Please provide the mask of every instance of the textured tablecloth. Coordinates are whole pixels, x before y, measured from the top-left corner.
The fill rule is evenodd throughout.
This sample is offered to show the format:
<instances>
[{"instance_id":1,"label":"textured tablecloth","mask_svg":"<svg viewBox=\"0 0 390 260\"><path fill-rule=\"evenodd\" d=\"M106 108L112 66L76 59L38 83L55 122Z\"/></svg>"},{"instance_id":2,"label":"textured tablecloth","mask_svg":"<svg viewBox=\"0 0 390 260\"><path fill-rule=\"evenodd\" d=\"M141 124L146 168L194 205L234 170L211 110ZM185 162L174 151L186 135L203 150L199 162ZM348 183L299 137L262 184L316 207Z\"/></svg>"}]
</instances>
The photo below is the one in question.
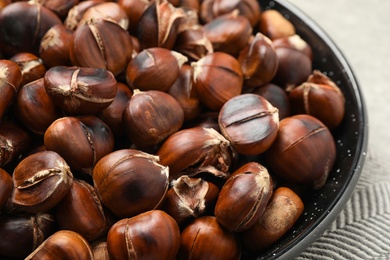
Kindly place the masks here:
<instances>
[{"instance_id":1,"label":"textured tablecloth","mask_svg":"<svg viewBox=\"0 0 390 260\"><path fill-rule=\"evenodd\" d=\"M368 113L369 129L369 136L368 153L361 177L350 199L341 213L325 233L300 255L295 259L390 259L390 148L390 125L389 121L390 107L390 0L326 0L289 0L315 21L330 36L349 62L359 81L365 100Z\"/></svg>"}]
</instances>

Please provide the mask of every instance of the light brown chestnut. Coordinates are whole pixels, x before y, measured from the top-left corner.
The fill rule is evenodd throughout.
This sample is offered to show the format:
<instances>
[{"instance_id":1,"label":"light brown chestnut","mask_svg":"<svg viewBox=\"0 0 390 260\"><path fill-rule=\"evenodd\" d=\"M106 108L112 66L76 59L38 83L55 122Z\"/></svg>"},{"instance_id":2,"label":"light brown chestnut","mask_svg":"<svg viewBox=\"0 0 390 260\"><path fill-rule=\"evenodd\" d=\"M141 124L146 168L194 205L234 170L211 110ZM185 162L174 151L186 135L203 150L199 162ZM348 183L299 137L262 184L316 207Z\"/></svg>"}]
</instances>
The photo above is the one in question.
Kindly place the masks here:
<instances>
[{"instance_id":1,"label":"light brown chestnut","mask_svg":"<svg viewBox=\"0 0 390 260\"><path fill-rule=\"evenodd\" d=\"M17 63L21 70L22 74L22 82L19 84L22 86L28 83L36 80L41 78L45 75L46 71L46 69L41 59L37 56L31 53L25 52L21 52L11 57L10 60L11 60Z\"/></svg>"},{"instance_id":2,"label":"light brown chestnut","mask_svg":"<svg viewBox=\"0 0 390 260\"><path fill-rule=\"evenodd\" d=\"M279 38L288 37L293 35L296 33L295 26L277 10L271 9L269 10L265 10L261 13L259 25L259 31L268 37L272 40Z\"/></svg>"},{"instance_id":3,"label":"light brown chestnut","mask_svg":"<svg viewBox=\"0 0 390 260\"><path fill-rule=\"evenodd\" d=\"M104 240L99 240L92 243L91 242L91 247L94 258L94 260L110 260L107 247L107 242Z\"/></svg>"},{"instance_id":4,"label":"light brown chestnut","mask_svg":"<svg viewBox=\"0 0 390 260\"><path fill-rule=\"evenodd\" d=\"M208 173L216 177L224 179L229 176L229 168L233 161L233 156L229 141L225 139L222 135L212 128L195 127L187 129L184 129L176 132L167 138L162 144L157 153L160 159L160 163L169 167L169 177L170 181L177 179L182 175L190 175L188 176L193 177L200 173Z\"/></svg>"},{"instance_id":5,"label":"light brown chestnut","mask_svg":"<svg viewBox=\"0 0 390 260\"><path fill-rule=\"evenodd\" d=\"M174 260L178 251L180 243L180 230L175 220L162 210L149 210L131 218L125 218L120 220L111 227L107 237L107 248L111 260L134 259L161 259Z\"/></svg>"},{"instance_id":6,"label":"light brown chestnut","mask_svg":"<svg viewBox=\"0 0 390 260\"><path fill-rule=\"evenodd\" d=\"M271 105L266 99L259 95L248 93L246 94L242 94L227 101L221 109L218 119L220 130L223 135L237 152L244 155L256 155L265 152L272 144L277 136L279 124L279 118L278 109Z\"/></svg>"},{"instance_id":7,"label":"light brown chestnut","mask_svg":"<svg viewBox=\"0 0 390 260\"><path fill-rule=\"evenodd\" d=\"M140 148L150 147L159 144L169 136L181 128L184 120L184 113L182 108L176 99L170 95L164 92L156 90L142 91L134 90L133 96L130 99L124 110L122 119L125 133L131 142Z\"/></svg>"},{"instance_id":8,"label":"light brown chestnut","mask_svg":"<svg viewBox=\"0 0 390 260\"><path fill-rule=\"evenodd\" d=\"M73 180L73 175L68 165L60 155L52 151L43 151L28 156L18 164L13 173L13 178L14 188L11 197L11 204L18 210L34 213L38 213L47 211L55 207L65 196L72 184Z\"/></svg>"},{"instance_id":9,"label":"light brown chestnut","mask_svg":"<svg viewBox=\"0 0 390 260\"><path fill-rule=\"evenodd\" d=\"M65 230L59 230L53 234L48 238L36 249L32 253L26 257L26 260L31 260L46 259L51 260L57 259L60 257L64 259L79 259L92 260L94 259L90 245L81 235L73 231Z\"/></svg>"},{"instance_id":10,"label":"light brown chestnut","mask_svg":"<svg viewBox=\"0 0 390 260\"><path fill-rule=\"evenodd\" d=\"M270 246L283 236L288 231L289 231L301 215L304 209L304 204L298 195L290 189L286 187L278 187L275 191L264 213L258 221L249 229L243 232L241 236L242 238L242 243L244 247L250 250L258 252Z\"/></svg>"},{"instance_id":11,"label":"light brown chestnut","mask_svg":"<svg viewBox=\"0 0 390 260\"><path fill-rule=\"evenodd\" d=\"M292 183L312 185L316 189L321 188L325 183L336 159L336 145L332 135L327 127L320 121L313 116L301 114L285 118L280 121L278 134L273 144L266 152L266 161L271 171L283 179Z\"/></svg>"},{"instance_id":12,"label":"light brown chestnut","mask_svg":"<svg viewBox=\"0 0 390 260\"><path fill-rule=\"evenodd\" d=\"M64 26L68 29L72 31L74 31L77 27L80 21L87 10L92 7L100 4L105 3L105 0L84 0L86 1L81 1L76 5L69 10L67 16L64 21Z\"/></svg>"},{"instance_id":13,"label":"light brown chestnut","mask_svg":"<svg viewBox=\"0 0 390 260\"><path fill-rule=\"evenodd\" d=\"M13 189L13 181L11 175L8 174L8 172L1 168L0 169L0 210L9 198Z\"/></svg>"},{"instance_id":14,"label":"light brown chestnut","mask_svg":"<svg viewBox=\"0 0 390 260\"><path fill-rule=\"evenodd\" d=\"M187 58L179 53L174 51L159 47L145 49L133 58L128 65L126 71L126 79L129 86L133 89L138 89L142 91L151 90L167 91L179 76L180 68L187 60Z\"/></svg>"},{"instance_id":15,"label":"light brown chestnut","mask_svg":"<svg viewBox=\"0 0 390 260\"><path fill-rule=\"evenodd\" d=\"M143 212L160 207L166 195L169 186L168 177L169 171L168 167L161 165L157 156L131 149L123 149L112 152L101 159L94 168L93 175L94 186L99 197L104 205L109 209L117 216L123 218L128 217L132 217Z\"/></svg>"},{"instance_id":16,"label":"light brown chestnut","mask_svg":"<svg viewBox=\"0 0 390 260\"><path fill-rule=\"evenodd\" d=\"M237 260L241 258L241 248L240 243L235 233L231 232L220 225L214 216L204 216L193 220L182 232L180 238L180 246L178 254L178 259L182 260L189 259L203 259L226 260Z\"/></svg>"},{"instance_id":17,"label":"light brown chestnut","mask_svg":"<svg viewBox=\"0 0 390 260\"><path fill-rule=\"evenodd\" d=\"M0 121L10 106L13 102L15 97L16 96L22 81L22 76L20 68L17 63L9 60L2 59L0 62L0 94L1 92L0 99Z\"/></svg>"},{"instance_id":18,"label":"light brown chestnut","mask_svg":"<svg viewBox=\"0 0 390 260\"><path fill-rule=\"evenodd\" d=\"M72 115L95 114L101 111L112 103L117 91L117 82L113 74L109 71L105 69L78 67L57 66L48 70L44 77L44 82L47 93L57 106L68 115Z\"/></svg>"},{"instance_id":19,"label":"light brown chestnut","mask_svg":"<svg viewBox=\"0 0 390 260\"><path fill-rule=\"evenodd\" d=\"M217 200L214 212L217 221L224 227L233 232L241 232L248 229L257 222L264 212L267 204L273 193L273 184L272 179L266 168L257 162L250 162L245 164L238 169L230 176L222 187Z\"/></svg>"},{"instance_id":20,"label":"light brown chestnut","mask_svg":"<svg viewBox=\"0 0 390 260\"><path fill-rule=\"evenodd\" d=\"M55 151L64 158L74 172L91 175L94 166L101 158L114 150L114 139L111 129L101 120L95 116L83 116L79 117L62 117L53 122L48 128L44 135L44 144L47 150Z\"/></svg>"},{"instance_id":21,"label":"light brown chestnut","mask_svg":"<svg viewBox=\"0 0 390 260\"><path fill-rule=\"evenodd\" d=\"M236 58L224 52L216 52L209 54L196 62L191 63L194 69L194 81L199 100L210 109L218 112L225 102L234 97L241 94L243 86L243 76L240 64Z\"/></svg>"},{"instance_id":22,"label":"light brown chestnut","mask_svg":"<svg viewBox=\"0 0 390 260\"><path fill-rule=\"evenodd\" d=\"M114 21L120 25L124 30L128 30L129 24L129 19L123 7L117 3L115 2L106 2L101 4L93 6L87 9L83 16L82 17L79 23L79 25L91 19L106 19Z\"/></svg>"}]
</instances>

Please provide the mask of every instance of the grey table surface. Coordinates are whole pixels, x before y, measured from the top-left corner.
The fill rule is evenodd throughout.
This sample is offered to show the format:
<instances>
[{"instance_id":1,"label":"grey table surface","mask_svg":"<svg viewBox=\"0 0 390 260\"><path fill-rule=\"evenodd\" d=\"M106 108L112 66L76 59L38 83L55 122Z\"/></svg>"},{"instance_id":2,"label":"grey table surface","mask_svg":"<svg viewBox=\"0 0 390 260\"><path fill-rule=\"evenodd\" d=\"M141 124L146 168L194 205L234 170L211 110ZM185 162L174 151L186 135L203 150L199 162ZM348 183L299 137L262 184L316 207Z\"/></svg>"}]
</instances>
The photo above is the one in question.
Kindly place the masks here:
<instances>
[{"instance_id":1,"label":"grey table surface","mask_svg":"<svg viewBox=\"0 0 390 260\"><path fill-rule=\"evenodd\" d=\"M368 154L361 177L350 199L338 218L321 237L302 253L297 259L390 259L390 148L390 122L389 118L390 112L390 6L390 0L326 0L289 0L311 18L329 35L345 56L353 70L359 82L364 98L368 114L369 130Z\"/></svg>"}]
</instances>

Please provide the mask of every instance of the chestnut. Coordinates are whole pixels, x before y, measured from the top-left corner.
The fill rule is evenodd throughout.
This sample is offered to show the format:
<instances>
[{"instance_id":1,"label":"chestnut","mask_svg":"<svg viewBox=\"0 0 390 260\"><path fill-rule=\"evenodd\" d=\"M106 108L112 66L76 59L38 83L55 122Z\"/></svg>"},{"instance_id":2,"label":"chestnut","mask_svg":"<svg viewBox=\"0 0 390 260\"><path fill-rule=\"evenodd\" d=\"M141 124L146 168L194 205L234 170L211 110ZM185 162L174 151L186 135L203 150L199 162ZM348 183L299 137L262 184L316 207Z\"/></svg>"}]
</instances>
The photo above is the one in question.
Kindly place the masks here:
<instances>
[{"instance_id":1,"label":"chestnut","mask_svg":"<svg viewBox=\"0 0 390 260\"><path fill-rule=\"evenodd\" d=\"M80 67L55 66L48 70L44 77L45 88L49 96L58 107L67 114L70 115L96 114L111 104L116 94L117 89L116 80L113 74L109 71L105 69Z\"/></svg>"},{"instance_id":2,"label":"chestnut","mask_svg":"<svg viewBox=\"0 0 390 260\"><path fill-rule=\"evenodd\" d=\"M91 243L91 247L94 258L94 260L110 260L107 247L107 242L104 240L98 240L98 241Z\"/></svg>"},{"instance_id":3,"label":"chestnut","mask_svg":"<svg viewBox=\"0 0 390 260\"><path fill-rule=\"evenodd\" d=\"M34 213L38 213L47 211L55 207L65 196L72 184L73 180L73 175L66 161L58 154L52 151L43 151L28 156L21 161L16 167L13 173L13 178L14 188L11 195L11 200L12 206L19 210Z\"/></svg>"},{"instance_id":4,"label":"chestnut","mask_svg":"<svg viewBox=\"0 0 390 260\"><path fill-rule=\"evenodd\" d=\"M126 71L126 80L129 86L133 89L138 89L142 91L151 90L167 91L179 76L181 66L187 61L186 57L177 52L168 50L168 49L157 47L144 49L133 58L128 65Z\"/></svg>"},{"instance_id":5,"label":"chestnut","mask_svg":"<svg viewBox=\"0 0 390 260\"><path fill-rule=\"evenodd\" d=\"M73 231L67 230L59 230L46 239L42 244L29 255L26 258L26 260L51 259L58 259L58 257L65 259L77 259L94 260L91 248L88 242L79 234Z\"/></svg>"},{"instance_id":6,"label":"chestnut","mask_svg":"<svg viewBox=\"0 0 390 260\"><path fill-rule=\"evenodd\" d=\"M252 93L245 94L242 94L231 99L224 104L219 114L218 120L221 132L225 138L229 141L234 149L239 153L245 155L257 155L266 151L272 144L277 136L279 124L279 118L278 109L273 106L263 97Z\"/></svg>"},{"instance_id":7,"label":"chestnut","mask_svg":"<svg viewBox=\"0 0 390 260\"><path fill-rule=\"evenodd\" d=\"M292 190L286 187L278 187L275 191L263 214L257 222L250 228L241 234L243 247L253 251L260 251L268 247L274 243L288 231L289 231L301 215L304 209L304 204L298 195Z\"/></svg>"},{"instance_id":8,"label":"chestnut","mask_svg":"<svg viewBox=\"0 0 390 260\"><path fill-rule=\"evenodd\" d=\"M9 60L2 59L0 62L0 94L1 92L0 99L0 121L10 106L13 102L15 97L17 94L20 85L22 81L22 74L20 68L17 63Z\"/></svg>"},{"instance_id":9,"label":"chestnut","mask_svg":"<svg viewBox=\"0 0 390 260\"><path fill-rule=\"evenodd\" d=\"M0 210L9 198L13 189L13 182L12 178L8 173L8 172L0 168Z\"/></svg>"},{"instance_id":10,"label":"chestnut","mask_svg":"<svg viewBox=\"0 0 390 260\"><path fill-rule=\"evenodd\" d=\"M257 222L262 215L273 192L273 184L272 179L266 168L257 162L250 162L245 164L235 171L226 181L222 187L217 200L214 212L217 221L224 227L233 232L241 232L248 229Z\"/></svg>"},{"instance_id":11,"label":"chestnut","mask_svg":"<svg viewBox=\"0 0 390 260\"><path fill-rule=\"evenodd\" d=\"M274 174L283 179L292 183L311 185L316 189L322 188L332 168L336 158L336 145L333 137L329 130L321 121L310 115L301 114L285 118L280 121L279 130L275 140L265 154L267 164Z\"/></svg>"},{"instance_id":12,"label":"chestnut","mask_svg":"<svg viewBox=\"0 0 390 260\"><path fill-rule=\"evenodd\" d=\"M49 126L57 119L63 116L62 112L54 103L45 90L44 79L40 78L21 87L16 97L15 104L14 108L15 116L24 126L32 132L39 135L43 135Z\"/></svg>"},{"instance_id":13,"label":"chestnut","mask_svg":"<svg viewBox=\"0 0 390 260\"><path fill-rule=\"evenodd\" d=\"M123 8L127 15L129 19L129 24L128 28L129 32L133 35L136 35L138 25L140 18L146 9L153 1L151 0L118 0L117 3Z\"/></svg>"},{"instance_id":14,"label":"chestnut","mask_svg":"<svg viewBox=\"0 0 390 260\"><path fill-rule=\"evenodd\" d=\"M55 151L65 159L73 171L89 175L92 175L92 170L96 163L104 156L114 150L114 139L111 129L101 120L95 116L83 116L79 117L62 117L53 122L47 129L44 134L44 144L47 150Z\"/></svg>"},{"instance_id":15,"label":"chestnut","mask_svg":"<svg viewBox=\"0 0 390 260\"><path fill-rule=\"evenodd\" d=\"M279 38L288 37L296 34L295 26L277 10L269 9L270 10L265 10L261 13L260 20L258 28L260 32L268 37L272 40Z\"/></svg>"},{"instance_id":16,"label":"chestnut","mask_svg":"<svg viewBox=\"0 0 390 260\"><path fill-rule=\"evenodd\" d=\"M169 167L169 177L170 181L174 180L185 174L192 177L201 172L210 174L223 179L227 178L229 174L228 172L233 160L233 156L229 141L225 139L222 135L212 128L194 127L187 129L179 130L167 138L162 144L157 153L160 159L160 163Z\"/></svg>"},{"instance_id":17,"label":"chestnut","mask_svg":"<svg viewBox=\"0 0 390 260\"><path fill-rule=\"evenodd\" d=\"M339 87L328 77L316 69L309 77L307 81L298 86L295 87L289 91L289 97L291 105L292 113L297 114L309 114L315 117L325 124L330 130L334 129L340 124L344 117L345 111L345 98Z\"/></svg>"},{"instance_id":18,"label":"chestnut","mask_svg":"<svg viewBox=\"0 0 390 260\"><path fill-rule=\"evenodd\" d=\"M127 136L137 147L142 148L148 147L159 144L169 136L181 128L184 120L184 113L182 108L176 99L164 92L156 90L142 91L134 90L133 96L130 99L123 113L123 124Z\"/></svg>"},{"instance_id":19,"label":"chestnut","mask_svg":"<svg viewBox=\"0 0 390 260\"><path fill-rule=\"evenodd\" d=\"M22 86L28 83L36 80L41 78L45 75L46 71L46 69L41 59L37 56L31 53L25 52L21 52L11 57L10 60L11 60L17 63L21 70L22 74L22 82L19 84Z\"/></svg>"},{"instance_id":20,"label":"chestnut","mask_svg":"<svg viewBox=\"0 0 390 260\"><path fill-rule=\"evenodd\" d=\"M168 175L169 169L159 163L158 157L153 155L136 150L130 149L123 149L112 152L101 159L95 166L93 170L93 180L95 189L103 204L117 216L123 218L128 217L132 217L143 212L160 207L166 195L169 186Z\"/></svg>"},{"instance_id":21,"label":"chestnut","mask_svg":"<svg viewBox=\"0 0 390 260\"><path fill-rule=\"evenodd\" d=\"M105 0L84 0L86 1L81 1L70 9L63 23L66 28L72 31L74 31L77 27L80 21L87 10L92 7L100 4L105 3Z\"/></svg>"},{"instance_id":22,"label":"chestnut","mask_svg":"<svg viewBox=\"0 0 390 260\"><path fill-rule=\"evenodd\" d=\"M70 49L70 57L73 65L82 67L99 68L106 69L112 72L116 76L125 71L126 67L131 59L133 51L132 41L130 35L127 30L123 29L118 23L109 19L91 18L80 24L76 29L73 36L73 40Z\"/></svg>"},{"instance_id":23,"label":"chestnut","mask_svg":"<svg viewBox=\"0 0 390 260\"><path fill-rule=\"evenodd\" d=\"M214 216L204 216L194 220L181 232L180 241L180 245L178 255L178 260L191 259L196 259L233 260L237 260L241 258L241 248L240 243L235 233L231 232L220 225Z\"/></svg>"},{"instance_id":24,"label":"chestnut","mask_svg":"<svg viewBox=\"0 0 390 260\"><path fill-rule=\"evenodd\" d=\"M45 1L40 1L41 4L47 8L52 11L62 20L64 20L66 17L70 9L72 8L79 3L79 0L43 0Z\"/></svg>"},{"instance_id":25,"label":"chestnut","mask_svg":"<svg viewBox=\"0 0 390 260\"><path fill-rule=\"evenodd\" d=\"M0 215L0 237L4 238L0 240L0 258L23 259L26 257L42 243L42 242L56 231L56 224L54 216L48 213L28 214L7 214L3 212Z\"/></svg>"},{"instance_id":26,"label":"chestnut","mask_svg":"<svg viewBox=\"0 0 390 260\"><path fill-rule=\"evenodd\" d=\"M206 106L213 111L219 111L225 102L234 97L241 94L243 85L243 76L240 64L236 58L224 52L215 52L205 56L196 62L192 63L194 70L194 80L196 91L201 102Z\"/></svg>"},{"instance_id":27,"label":"chestnut","mask_svg":"<svg viewBox=\"0 0 390 260\"><path fill-rule=\"evenodd\" d=\"M80 25L90 19L106 19L114 21L120 25L124 30L128 30L129 23L129 19L123 7L117 3L115 2L106 2L98 5L92 6L86 10L81 19L79 22Z\"/></svg>"},{"instance_id":28,"label":"chestnut","mask_svg":"<svg viewBox=\"0 0 390 260\"><path fill-rule=\"evenodd\" d=\"M114 260L131 259L164 259L171 260L175 259L180 243L180 230L175 220L162 210L151 210L142 213L131 218L124 218L115 223L111 228L107 236L107 247L110 259Z\"/></svg>"}]
</instances>

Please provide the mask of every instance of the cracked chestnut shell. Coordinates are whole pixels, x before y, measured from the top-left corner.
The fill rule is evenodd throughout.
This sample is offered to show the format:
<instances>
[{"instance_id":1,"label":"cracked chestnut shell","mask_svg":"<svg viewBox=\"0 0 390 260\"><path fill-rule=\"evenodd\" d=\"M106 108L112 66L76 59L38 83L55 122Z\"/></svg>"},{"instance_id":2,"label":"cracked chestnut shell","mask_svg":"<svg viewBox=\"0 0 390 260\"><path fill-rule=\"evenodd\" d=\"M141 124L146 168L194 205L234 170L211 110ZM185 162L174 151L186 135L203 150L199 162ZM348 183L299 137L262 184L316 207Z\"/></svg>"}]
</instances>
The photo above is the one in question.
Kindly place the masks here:
<instances>
[{"instance_id":1,"label":"cracked chestnut shell","mask_svg":"<svg viewBox=\"0 0 390 260\"><path fill-rule=\"evenodd\" d=\"M301 114L289 117L281 120L277 137L272 145L266 153L266 162L270 169L274 173L283 179L292 183L312 185L316 189L323 186L336 159L336 146L332 135L328 128L320 121L313 116Z\"/></svg>"},{"instance_id":2,"label":"cracked chestnut shell","mask_svg":"<svg viewBox=\"0 0 390 260\"><path fill-rule=\"evenodd\" d=\"M67 163L58 153L51 151L43 151L28 156L17 165L13 173L13 177L14 189L11 196L11 200L12 206L23 211L34 213L45 212L55 207L65 196L73 182L73 175Z\"/></svg>"},{"instance_id":3,"label":"cracked chestnut shell","mask_svg":"<svg viewBox=\"0 0 390 260\"><path fill-rule=\"evenodd\" d=\"M279 124L279 118L278 109L271 105L266 99L259 95L248 93L233 98L226 102L222 108L219 114L218 120L221 132L224 136L231 144L234 149L239 153L245 155L256 155L265 152L272 144L277 136Z\"/></svg>"},{"instance_id":4,"label":"cracked chestnut shell","mask_svg":"<svg viewBox=\"0 0 390 260\"><path fill-rule=\"evenodd\" d=\"M47 93L56 105L67 114L70 115L95 114L101 111L112 103L117 91L117 82L113 74L109 71L105 69L78 67L57 66L48 70L44 77L44 82Z\"/></svg>"},{"instance_id":5,"label":"cracked chestnut shell","mask_svg":"<svg viewBox=\"0 0 390 260\"><path fill-rule=\"evenodd\" d=\"M45 74L46 73L46 69L41 59L37 56L31 53L25 52L21 52L11 57L10 60L11 60L17 63L21 70L22 74L22 82L20 83L20 87L28 83L36 80L42 78Z\"/></svg>"},{"instance_id":6,"label":"cracked chestnut shell","mask_svg":"<svg viewBox=\"0 0 390 260\"><path fill-rule=\"evenodd\" d=\"M266 168L257 162L251 162L245 164L238 169L230 176L222 187L217 200L214 212L217 221L224 227L233 232L240 232L246 230L256 223L263 213L270 198L271 198L273 191L273 186L272 179Z\"/></svg>"}]
</instances>

